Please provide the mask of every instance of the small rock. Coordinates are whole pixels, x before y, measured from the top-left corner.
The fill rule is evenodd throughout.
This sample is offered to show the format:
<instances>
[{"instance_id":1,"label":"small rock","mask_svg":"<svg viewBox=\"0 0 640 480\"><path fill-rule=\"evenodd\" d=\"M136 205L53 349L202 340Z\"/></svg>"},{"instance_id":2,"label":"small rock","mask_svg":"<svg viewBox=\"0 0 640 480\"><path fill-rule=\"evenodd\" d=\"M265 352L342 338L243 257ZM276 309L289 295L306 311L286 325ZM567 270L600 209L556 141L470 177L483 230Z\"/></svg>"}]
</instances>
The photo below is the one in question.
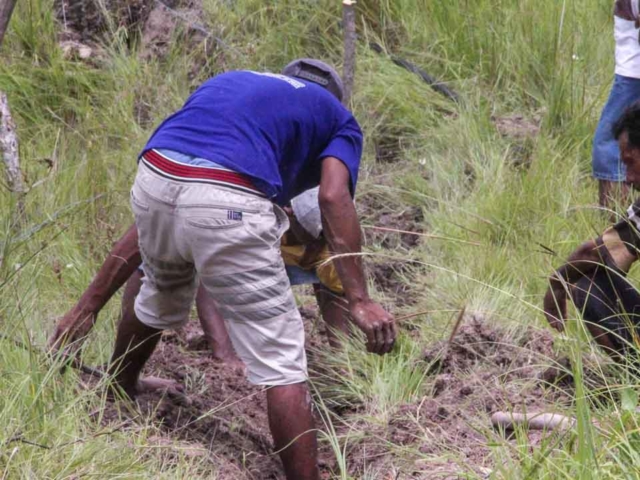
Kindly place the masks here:
<instances>
[{"instance_id":1,"label":"small rock","mask_svg":"<svg viewBox=\"0 0 640 480\"><path fill-rule=\"evenodd\" d=\"M59 43L64 59L75 59L86 60L92 57L94 53L92 48L87 45L81 43L73 40L66 40Z\"/></svg>"}]
</instances>

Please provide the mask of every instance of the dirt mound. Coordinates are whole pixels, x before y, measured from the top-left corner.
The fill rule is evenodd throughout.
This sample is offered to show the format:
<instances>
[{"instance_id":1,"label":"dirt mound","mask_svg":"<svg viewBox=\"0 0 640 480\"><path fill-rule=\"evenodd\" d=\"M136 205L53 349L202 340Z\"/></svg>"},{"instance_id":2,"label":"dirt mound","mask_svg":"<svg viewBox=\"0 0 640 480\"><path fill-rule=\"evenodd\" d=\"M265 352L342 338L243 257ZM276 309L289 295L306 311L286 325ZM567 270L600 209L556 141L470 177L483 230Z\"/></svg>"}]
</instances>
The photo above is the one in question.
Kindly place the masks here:
<instances>
[{"instance_id":1,"label":"dirt mound","mask_svg":"<svg viewBox=\"0 0 640 480\"><path fill-rule=\"evenodd\" d=\"M522 139L534 137L538 135L540 131L541 117L537 116L533 118L526 118L520 114L515 114L499 117L493 117L491 118L500 134L504 137L509 137L515 139Z\"/></svg>"},{"instance_id":2,"label":"dirt mound","mask_svg":"<svg viewBox=\"0 0 640 480\"><path fill-rule=\"evenodd\" d=\"M98 40L109 30L124 27L128 29L141 27L155 3L156 0L55 0L54 7L57 17L65 29L78 33L83 41Z\"/></svg>"},{"instance_id":3,"label":"dirt mound","mask_svg":"<svg viewBox=\"0 0 640 480\"><path fill-rule=\"evenodd\" d=\"M365 243L386 249L393 250L400 248L407 249L415 248L420 242L421 238L420 233L424 233L425 227L425 216L422 208L415 206L399 205L397 201L392 201L385 195L375 195L369 194L358 198L357 209L364 227Z\"/></svg>"},{"instance_id":4,"label":"dirt mound","mask_svg":"<svg viewBox=\"0 0 640 480\"><path fill-rule=\"evenodd\" d=\"M121 403L108 404L107 409L103 414L105 421L118 422L124 418L135 424L140 416L149 419L160 428L162 435L150 439L150 445L167 446L178 441L180 451L196 456L206 456L216 462L215 468L224 480L249 479L283 479L284 475L279 458L275 453L268 425L266 394L262 388L249 384L242 369L222 363L213 358L198 322L192 321L181 330L165 332L159 344L145 369L144 374L175 380L184 387L184 397L166 396L158 392L141 394L136 399L136 407L132 409L123 408ZM307 347L319 349L326 340L315 322L319 313L316 307L304 307L300 309L304 319L307 336ZM319 455L325 478L329 478L328 469L336 466L331 452L324 451Z\"/></svg>"},{"instance_id":5,"label":"dirt mound","mask_svg":"<svg viewBox=\"0 0 640 480\"><path fill-rule=\"evenodd\" d=\"M465 318L451 344L446 341L436 343L424 353L424 363L416 367L428 369L430 391L416 402L400 406L386 427L372 433L372 437L378 437L399 446L417 449L420 453L411 467L413 478L461 478L469 468L484 476L492 469L489 444L492 435L498 435L491 430L489 418L494 411L546 411L571 402L571 393L549 385L544 375L552 365L556 366L563 361L554 353L552 333L530 328L515 341L511 341L506 330L492 325L480 317ZM393 459L388 452L378 460L379 468L393 464ZM543 439L543 432L531 432L528 439L533 446ZM352 455L378 448L364 443L353 450ZM446 460L447 454L452 454L457 461Z\"/></svg>"},{"instance_id":6,"label":"dirt mound","mask_svg":"<svg viewBox=\"0 0 640 480\"><path fill-rule=\"evenodd\" d=\"M416 367L427 370L426 391L416 402L399 406L387 423L366 424L367 435L350 442L346 454L350 472L356 479L373 470L380 472L380 478L395 478L397 459L393 452L398 448L406 448L402 472L418 479L439 478L460 478L469 467L484 476L492 467L489 443L495 433L491 430L489 418L494 411L545 411L571 402L571 392L550 386L545 374L563 363L555 354L551 332L530 328L513 341L506 329L497 327L478 316L467 316L452 342L443 341L432 344ZM149 440L151 444L180 442L180 450L208 456L215 462L225 462L222 479L282 479L283 474L270 437L264 392L246 381L243 372L219 363L209 355L198 324L193 322L179 332L165 334L144 373L173 379L185 386L185 400L164 398L159 394L144 394L137 399L138 407L130 416L132 422L141 413L156 422L164 436ZM309 345L318 350L325 342L318 324L305 321ZM338 468L333 454L326 444L320 451L324 478L331 478L330 471ZM337 423L338 434L348 436L359 415L341 412L349 417L349 425L342 427ZM316 319L318 314L316 307L304 307L302 311L304 319ZM542 432L531 432L529 440L533 446L542 440ZM113 420L121 415L116 403L105 416ZM447 454L454 454L455 461L447 460Z\"/></svg>"},{"instance_id":7,"label":"dirt mound","mask_svg":"<svg viewBox=\"0 0 640 480\"><path fill-rule=\"evenodd\" d=\"M158 38L162 36L162 41L166 41L179 18L168 14L169 9L178 9L183 21L188 22L191 18L192 12L198 10L201 2L188 0L54 0L54 7L57 18L66 31L76 33L83 42L101 40L108 32L123 28L128 29L130 37L134 37L138 30L144 30L147 36L146 42L159 42Z\"/></svg>"},{"instance_id":8,"label":"dirt mound","mask_svg":"<svg viewBox=\"0 0 640 480\"><path fill-rule=\"evenodd\" d=\"M508 332L492 326L480 316L473 316L465 320L458 330L450 345L446 342L439 342L431 346L425 353L425 361L434 364L433 368L438 370L442 373L452 373L482 369L491 367L498 368L511 367L519 372L520 376L531 376L530 366L537 366L544 358L548 363L556 358L553 349L553 335L548 331L529 328L521 335L515 344L510 342Z\"/></svg>"},{"instance_id":9,"label":"dirt mound","mask_svg":"<svg viewBox=\"0 0 640 480\"><path fill-rule=\"evenodd\" d=\"M413 286L412 280L415 274L414 268L409 263L403 262L387 262L381 263L369 264L367 267L377 286L396 304L406 306L415 305L417 301L417 292Z\"/></svg>"},{"instance_id":10,"label":"dirt mound","mask_svg":"<svg viewBox=\"0 0 640 480\"><path fill-rule=\"evenodd\" d=\"M365 245L390 252L398 251L403 255L408 251L419 246L426 224L423 208L413 205L400 204L398 198L391 198L386 194L369 194L358 198L357 207L363 227ZM393 261L388 258L382 258L378 261L374 260L368 262L368 269L376 284L395 303L410 305L416 303L416 291L412 286L415 275L416 266L410 263L401 261Z\"/></svg>"},{"instance_id":11,"label":"dirt mound","mask_svg":"<svg viewBox=\"0 0 640 480\"><path fill-rule=\"evenodd\" d=\"M515 114L501 117L492 117L492 120L501 136L510 141L509 152L509 160L514 167L521 168L529 168L535 147L535 140L540 132L541 126L541 116L537 115L532 118L527 118L519 114Z\"/></svg>"}]
</instances>

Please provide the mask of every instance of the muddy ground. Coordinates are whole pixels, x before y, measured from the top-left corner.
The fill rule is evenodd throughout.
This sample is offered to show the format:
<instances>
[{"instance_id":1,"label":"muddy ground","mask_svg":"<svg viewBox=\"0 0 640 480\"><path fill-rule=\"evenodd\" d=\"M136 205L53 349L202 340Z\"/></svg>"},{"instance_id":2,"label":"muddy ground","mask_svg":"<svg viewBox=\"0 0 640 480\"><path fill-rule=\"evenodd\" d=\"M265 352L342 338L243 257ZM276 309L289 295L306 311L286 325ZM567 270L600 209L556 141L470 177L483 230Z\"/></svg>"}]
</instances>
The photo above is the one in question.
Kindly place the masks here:
<instances>
[{"instance_id":1,"label":"muddy ground","mask_svg":"<svg viewBox=\"0 0 640 480\"><path fill-rule=\"evenodd\" d=\"M427 388L416 402L399 406L386 423L362 425L366 434L354 435L346 452L351 474L360 479L366 470L378 472L375 478L413 478L417 479L460 478L464 471L471 470L482 476L493 469L490 443L499 436L490 428L489 417L494 411L543 411L553 404L555 409L571 403L571 387L561 376L566 362L554 352L552 335L548 332L529 329L514 343L503 342L508 333L475 315L467 315L452 342L439 342L429 347L415 367L425 371ZM284 478L269 435L265 392L247 383L241 370L214 361L201 338L202 332L194 320L184 330L164 336L145 373L178 380L185 388L185 399L167 398L158 393L141 395L132 410L113 403L105 416L106 421L115 422L127 417L132 424L149 420L159 428L160 434L150 439L150 443L160 446L177 445L179 449L213 464L225 479L280 479ZM311 304L302 308L308 335L307 347L311 349L328 348L316 308ZM329 446L324 444L321 455L323 479L333 478L338 468ZM335 413L357 425L360 417L357 408ZM541 432L531 432L530 441L534 446L542 440ZM344 435L348 427L341 427L339 419L333 423ZM309 357L312 370L315 355Z\"/></svg>"}]
</instances>

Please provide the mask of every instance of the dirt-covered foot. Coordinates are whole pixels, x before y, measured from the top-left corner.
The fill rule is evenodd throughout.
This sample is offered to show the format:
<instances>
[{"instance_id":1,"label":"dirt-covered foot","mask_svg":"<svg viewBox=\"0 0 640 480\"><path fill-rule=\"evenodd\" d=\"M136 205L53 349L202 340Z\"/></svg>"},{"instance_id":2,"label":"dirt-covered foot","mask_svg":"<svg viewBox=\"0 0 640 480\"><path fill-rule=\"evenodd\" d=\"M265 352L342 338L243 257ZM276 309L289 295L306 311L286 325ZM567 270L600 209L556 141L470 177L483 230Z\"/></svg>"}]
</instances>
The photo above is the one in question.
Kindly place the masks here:
<instances>
[{"instance_id":1,"label":"dirt-covered foot","mask_svg":"<svg viewBox=\"0 0 640 480\"><path fill-rule=\"evenodd\" d=\"M244 363L236 354L233 348L229 342L222 344L213 338L209 338L205 335L196 335L187 339L187 346L190 350L199 351L212 351L211 356L217 361L238 371L244 371L245 367Z\"/></svg>"},{"instance_id":2,"label":"dirt-covered foot","mask_svg":"<svg viewBox=\"0 0 640 480\"><path fill-rule=\"evenodd\" d=\"M236 356L235 352L226 352L214 351L213 355L212 355L215 360L235 370L244 371L245 365L241 359Z\"/></svg>"},{"instance_id":3,"label":"dirt-covered foot","mask_svg":"<svg viewBox=\"0 0 640 480\"><path fill-rule=\"evenodd\" d=\"M136 387L136 394L159 393L166 396L173 401L180 404L186 404L190 403L188 398L184 390L184 386L176 381L153 376L139 378Z\"/></svg>"},{"instance_id":4,"label":"dirt-covered foot","mask_svg":"<svg viewBox=\"0 0 640 480\"><path fill-rule=\"evenodd\" d=\"M150 393L158 391L168 393L184 394L184 386L176 381L153 376L146 377L143 377L138 380L136 387L136 393L140 394L145 393Z\"/></svg>"}]
</instances>

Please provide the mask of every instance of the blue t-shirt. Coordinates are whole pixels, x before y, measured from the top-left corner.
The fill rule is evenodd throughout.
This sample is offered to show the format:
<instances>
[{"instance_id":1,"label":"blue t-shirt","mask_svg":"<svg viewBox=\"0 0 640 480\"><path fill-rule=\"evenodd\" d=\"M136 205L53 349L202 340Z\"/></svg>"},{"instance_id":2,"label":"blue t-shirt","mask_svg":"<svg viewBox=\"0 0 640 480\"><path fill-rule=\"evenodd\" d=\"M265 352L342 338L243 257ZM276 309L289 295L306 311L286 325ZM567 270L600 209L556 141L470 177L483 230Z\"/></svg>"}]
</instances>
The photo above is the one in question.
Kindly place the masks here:
<instances>
[{"instance_id":1,"label":"blue t-shirt","mask_svg":"<svg viewBox=\"0 0 640 480\"><path fill-rule=\"evenodd\" d=\"M168 149L210 161L251 177L256 187L277 203L283 205L300 193L319 184L322 159L329 156L336 157L344 163L350 172L351 190L354 194L362 150L362 132L353 115L329 92L317 84L281 75L246 71L236 71L219 75L207 81L194 92L181 109L166 119L156 130L142 152L152 149Z\"/></svg>"}]
</instances>

